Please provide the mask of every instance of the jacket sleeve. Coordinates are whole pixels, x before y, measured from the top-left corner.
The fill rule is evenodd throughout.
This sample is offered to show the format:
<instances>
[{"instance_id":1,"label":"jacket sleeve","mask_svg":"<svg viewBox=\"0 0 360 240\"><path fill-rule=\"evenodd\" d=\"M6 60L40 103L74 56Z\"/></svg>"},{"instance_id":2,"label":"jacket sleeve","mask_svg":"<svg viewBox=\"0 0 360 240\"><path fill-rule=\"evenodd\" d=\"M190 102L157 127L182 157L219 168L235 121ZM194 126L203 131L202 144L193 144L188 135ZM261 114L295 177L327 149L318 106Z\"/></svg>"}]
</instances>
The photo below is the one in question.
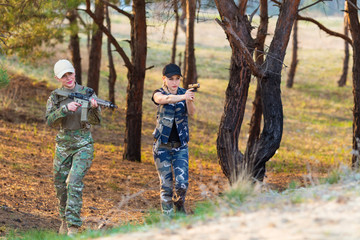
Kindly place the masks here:
<instances>
[{"instance_id":1,"label":"jacket sleeve","mask_svg":"<svg viewBox=\"0 0 360 240\"><path fill-rule=\"evenodd\" d=\"M59 108L56 106L55 101L55 97L54 93L52 93L49 98L47 102L46 109L46 121L47 125L54 128L59 126L61 123L63 118L66 117L67 113L69 112L66 106L67 105L64 105Z\"/></svg>"},{"instance_id":2,"label":"jacket sleeve","mask_svg":"<svg viewBox=\"0 0 360 240\"><path fill-rule=\"evenodd\" d=\"M101 121L101 110L100 106L96 108L92 108L90 105L88 112L88 122L93 125L100 125ZM95 93L91 96L97 98L96 94Z\"/></svg>"}]
</instances>

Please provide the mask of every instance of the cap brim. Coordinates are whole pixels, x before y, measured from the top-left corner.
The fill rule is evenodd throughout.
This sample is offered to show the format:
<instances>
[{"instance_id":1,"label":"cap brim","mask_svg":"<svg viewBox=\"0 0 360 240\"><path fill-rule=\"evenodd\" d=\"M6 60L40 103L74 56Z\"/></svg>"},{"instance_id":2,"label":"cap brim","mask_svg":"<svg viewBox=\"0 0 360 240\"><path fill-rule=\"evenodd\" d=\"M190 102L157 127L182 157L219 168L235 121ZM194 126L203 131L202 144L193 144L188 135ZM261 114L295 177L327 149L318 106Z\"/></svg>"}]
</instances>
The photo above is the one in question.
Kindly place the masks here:
<instances>
[{"instance_id":1,"label":"cap brim","mask_svg":"<svg viewBox=\"0 0 360 240\"><path fill-rule=\"evenodd\" d=\"M164 75L169 78L175 75L178 75L182 77L181 73L177 72L172 72L174 73L169 73Z\"/></svg>"},{"instance_id":2,"label":"cap brim","mask_svg":"<svg viewBox=\"0 0 360 240\"><path fill-rule=\"evenodd\" d=\"M61 78L63 77L63 75L69 72L73 73L76 71L73 69L67 69L60 72L61 73L56 74L56 77Z\"/></svg>"}]
</instances>

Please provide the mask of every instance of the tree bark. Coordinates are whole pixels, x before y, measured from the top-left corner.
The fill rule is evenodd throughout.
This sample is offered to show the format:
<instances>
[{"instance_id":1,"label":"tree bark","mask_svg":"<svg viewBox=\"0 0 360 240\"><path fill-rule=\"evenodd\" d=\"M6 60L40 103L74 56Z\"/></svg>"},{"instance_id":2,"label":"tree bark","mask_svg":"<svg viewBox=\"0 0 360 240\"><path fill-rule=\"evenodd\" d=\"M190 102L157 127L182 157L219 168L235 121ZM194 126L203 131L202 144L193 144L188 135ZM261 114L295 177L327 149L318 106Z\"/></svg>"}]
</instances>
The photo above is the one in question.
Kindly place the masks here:
<instances>
[{"instance_id":1,"label":"tree bark","mask_svg":"<svg viewBox=\"0 0 360 240\"><path fill-rule=\"evenodd\" d=\"M349 15L349 26L353 41L353 73L353 94L354 98L353 121L353 147L352 164L353 168L358 169L359 167L360 153L359 155L360 137L360 24L358 18L358 10L353 6L357 6L357 0L348 0L349 4L348 3Z\"/></svg>"},{"instance_id":2,"label":"tree bark","mask_svg":"<svg viewBox=\"0 0 360 240\"><path fill-rule=\"evenodd\" d=\"M101 58L102 52L102 36L103 34L101 30L95 22L93 25L93 34L91 42L91 46L89 58L89 59L88 81L87 86L90 87L98 94L100 77ZM103 23L104 19L104 5L102 1L100 0L96 0L95 3L95 15L98 20L102 23Z\"/></svg>"},{"instance_id":3,"label":"tree bark","mask_svg":"<svg viewBox=\"0 0 360 240\"><path fill-rule=\"evenodd\" d=\"M109 86L109 100L115 104L115 84L117 76L114 64L112 52L111 47L111 42L109 38L107 40L107 48L109 64L109 76L108 80ZM106 6L106 17L107 27L110 33L111 33L111 22L109 14L109 8L110 7Z\"/></svg>"},{"instance_id":4,"label":"tree bark","mask_svg":"<svg viewBox=\"0 0 360 240\"><path fill-rule=\"evenodd\" d=\"M294 79L298 62L297 52L298 52L298 23L297 19L294 23L293 30L293 43L292 56L292 60L290 68L286 85L287 88L292 88L294 83Z\"/></svg>"},{"instance_id":5,"label":"tree bark","mask_svg":"<svg viewBox=\"0 0 360 240\"><path fill-rule=\"evenodd\" d=\"M126 125L124 144L124 151L123 158L132 161L141 161L141 140L142 118L142 104L144 84L146 66L147 44L147 34L145 0L133 0L133 9L134 17L131 22L132 26L131 35L131 44L132 62L133 66L132 70L128 71L128 78L129 82L127 90Z\"/></svg>"},{"instance_id":6,"label":"tree bark","mask_svg":"<svg viewBox=\"0 0 360 240\"><path fill-rule=\"evenodd\" d=\"M186 38L185 55L184 68L183 87L187 89L189 84L197 83L197 74L196 65L195 52L194 43L195 45L194 36L194 28L196 9L196 0L188 0L187 2L186 0L187 6L186 11L187 11L186 15L187 19Z\"/></svg>"},{"instance_id":7,"label":"tree bark","mask_svg":"<svg viewBox=\"0 0 360 240\"><path fill-rule=\"evenodd\" d=\"M75 69L76 75L75 74L76 80L76 82L81 85L82 83L82 72L81 61L80 46L80 42L78 34L78 29L79 31L77 20L77 11L74 9L69 11L67 15L67 19L69 20L70 28L70 36L69 47L71 54L71 59Z\"/></svg>"},{"instance_id":8,"label":"tree bark","mask_svg":"<svg viewBox=\"0 0 360 240\"><path fill-rule=\"evenodd\" d=\"M345 86L347 81L348 70L349 66L349 43L346 41L344 41L344 50L345 54L343 62L343 67L342 74L338 82L338 86L341 87ZM344 35L348 36L349 34L349 27L348 10L348 6L347 1L345 1L344 12Z\"/></svg>"},{"instance_id":9,"label":"tree bark","mask_svg":"<svg viewBox=\"0 0 360 240\"><path fill-rule=\"evenodd\" d=\"M177 41L178 31L179 21L178 4L178 0L174 0L173 2L174 6L175 20L175 25L173 39L172 51L171 58L171 63L175 64L176 52Z\"/></svg>"}]
</instances>

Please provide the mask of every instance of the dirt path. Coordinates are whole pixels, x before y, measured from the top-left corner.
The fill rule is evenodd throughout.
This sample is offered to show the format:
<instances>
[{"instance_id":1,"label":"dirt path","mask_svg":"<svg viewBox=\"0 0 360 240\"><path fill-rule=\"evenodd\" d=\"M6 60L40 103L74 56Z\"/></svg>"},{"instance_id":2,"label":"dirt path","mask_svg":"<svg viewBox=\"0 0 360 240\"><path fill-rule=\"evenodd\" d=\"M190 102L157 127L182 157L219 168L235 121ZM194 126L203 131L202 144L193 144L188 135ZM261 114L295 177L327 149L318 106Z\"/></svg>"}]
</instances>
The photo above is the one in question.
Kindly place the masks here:
<instances>
[{"instance_id":1,"label":"dirt path","mask_svg":"<svg viewBox=\"0 0 360 240\"><path fill-rule=\"evenodd\" d=\"M347 186L338 185L334 187L330 187L328 191L321 191L315 190L315 194L309 190L309 193L317 197L309 202L298 204L284 204L284 201L280 201L278 207L268 207L255 211L240 211L237 215L229 217L225 216L202 222L185 226L173 225L165 229L158 229L135 233L127 234L122 234L101 238L98 240L131 240L166 240L170 239L175 240L198 240L202 239L211 240L290 240L302 240L306 239L317 240L338 240L342 239L351 240L356 240L360 239L360 206L359 187L354 188L351 193L347 192ZM324 201L320 198L334 199L330 201ZM354 184L359 185L359 181Z\"/></svg>"}]
</instances>

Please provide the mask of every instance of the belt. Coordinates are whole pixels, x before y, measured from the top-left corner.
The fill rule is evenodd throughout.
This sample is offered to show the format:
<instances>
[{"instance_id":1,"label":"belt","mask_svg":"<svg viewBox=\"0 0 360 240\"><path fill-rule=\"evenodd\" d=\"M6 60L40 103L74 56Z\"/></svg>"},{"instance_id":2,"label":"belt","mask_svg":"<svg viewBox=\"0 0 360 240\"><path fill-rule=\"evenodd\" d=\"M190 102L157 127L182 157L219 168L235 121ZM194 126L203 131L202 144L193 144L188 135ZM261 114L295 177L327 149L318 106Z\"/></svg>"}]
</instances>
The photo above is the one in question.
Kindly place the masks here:
<instances>
[{"instance_id":1,"label":"belt","mask_svg":"<svg viewBox=\"0 0 360 240\"><path fill-rule=\"evenodd\" d=\"M182 145L181 144L180 142L169 142L167 143L161 143L160 146L163 146L173 148L178 148Z\"/></svg>"}]
</instances>

